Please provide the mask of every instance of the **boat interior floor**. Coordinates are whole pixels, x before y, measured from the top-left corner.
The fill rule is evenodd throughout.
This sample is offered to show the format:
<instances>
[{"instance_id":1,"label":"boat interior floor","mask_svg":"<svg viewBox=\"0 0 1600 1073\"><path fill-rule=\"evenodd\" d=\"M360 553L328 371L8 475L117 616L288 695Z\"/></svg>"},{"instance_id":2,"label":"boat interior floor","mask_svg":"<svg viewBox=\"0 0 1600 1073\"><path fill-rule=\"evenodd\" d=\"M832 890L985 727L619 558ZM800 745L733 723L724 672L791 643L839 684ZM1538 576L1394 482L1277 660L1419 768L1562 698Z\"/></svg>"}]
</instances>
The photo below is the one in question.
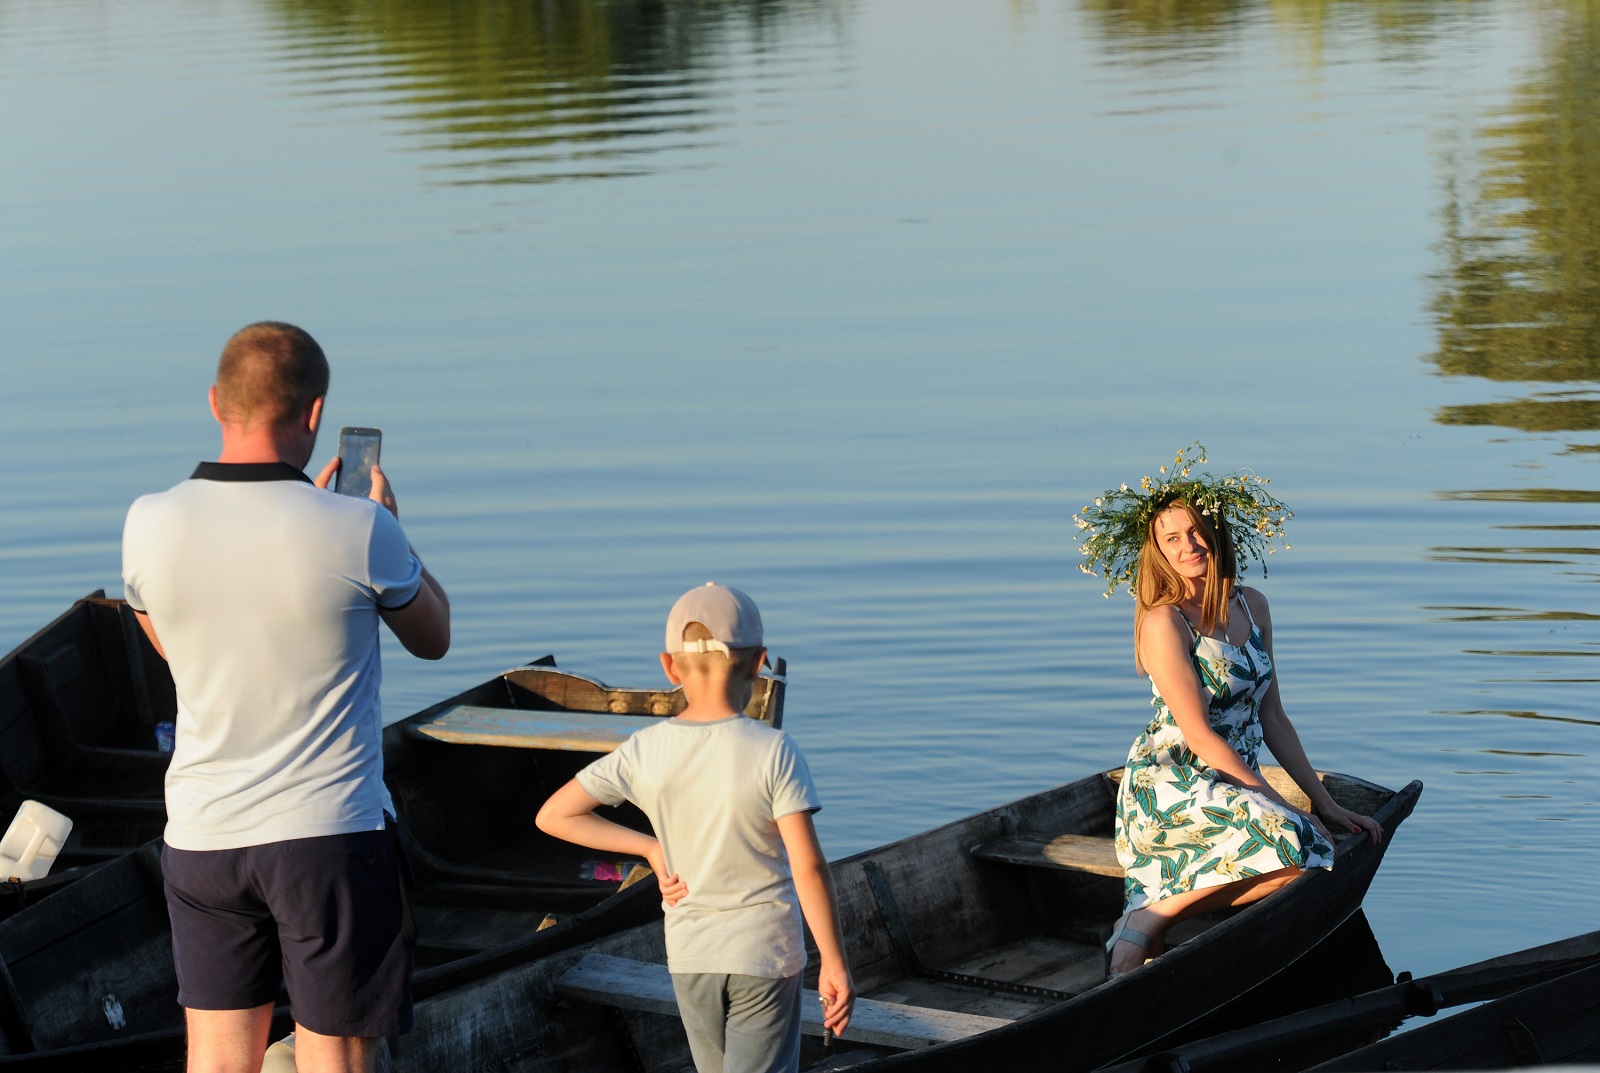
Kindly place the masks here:
<instances>
[{"instance_id":1,"label":"boat interior floor","mask_svg":"<svg viewBox=\"0 0 1600 1073\"><path fill-rule=\"evenodd\" d=\"M1099 923L1066 929L1060 933L1035 935L986 949L936 967L919 976L907 976L865 993L864 997L883 1001L1015 1020L1097 987L1105 981L1104 939L1109 936L1109 925ZM1225 920L1228 913L1182 921L1168 933L1169 944L1175 947Z\"/></svg>"},{"instance_id":2,"label":"boat interior floor","mask_svg":"<svg viewBox=\"0 0 1600 1073\"><path fill-rule=\"evenodd\" d=\"M547 922L554 923L585 911L616 892L633 861L575 848L573 852L501 854L474 860L469 864L432 858L418 870L418 887L412 908L418 927L417 964L419 968L447 963L530 935ZM597 867L615 878L593 878Z\"/></svg>"},{"instance_id":3,"label":"boat interior floor","mask_svg":"<svg viewBox=\"0 0 1600 1073\"><path fill-rule=\"evenodd\" d=\"M1087 943L1049 936L1032 936L937 967L923 976L904 977L865 995L875 1000L1015 1020L1060 1002L1063 994L1081 994L1104 981L1103 949ZM996 986L985 986L984 981L1022 986L1039 990L1038 995Z\"/></svg>"}]
</instances>

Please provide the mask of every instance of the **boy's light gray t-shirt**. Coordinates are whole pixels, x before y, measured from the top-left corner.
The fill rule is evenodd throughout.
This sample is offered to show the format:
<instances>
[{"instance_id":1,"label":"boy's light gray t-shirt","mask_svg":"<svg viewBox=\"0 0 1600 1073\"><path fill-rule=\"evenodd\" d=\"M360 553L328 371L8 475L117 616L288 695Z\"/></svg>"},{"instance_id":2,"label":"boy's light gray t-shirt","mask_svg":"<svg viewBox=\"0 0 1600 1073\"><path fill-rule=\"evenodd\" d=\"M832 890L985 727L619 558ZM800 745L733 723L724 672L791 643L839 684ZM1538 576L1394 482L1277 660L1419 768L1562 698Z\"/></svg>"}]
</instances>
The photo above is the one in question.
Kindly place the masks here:
<instances>
[{"instance_id":1,"label":"boy's light gray t-shirt","mask_svg":"<svg viewBox=\"0 0 1600 1073\"><path fill-rule=\"evenodd\" d=\"M576 775L581 788L606 805L632 801L647 814L664 849L669 870L681 876L690 893L674 907L665 907L665 936L669 970L675 973L721 973L773 978L790 977L805 968L805 953L801 913L777 821L781 817L822 807L804 758L785 733L740 715L712 722L671 720L640 731Z\"/></svg>"}]
</instances>

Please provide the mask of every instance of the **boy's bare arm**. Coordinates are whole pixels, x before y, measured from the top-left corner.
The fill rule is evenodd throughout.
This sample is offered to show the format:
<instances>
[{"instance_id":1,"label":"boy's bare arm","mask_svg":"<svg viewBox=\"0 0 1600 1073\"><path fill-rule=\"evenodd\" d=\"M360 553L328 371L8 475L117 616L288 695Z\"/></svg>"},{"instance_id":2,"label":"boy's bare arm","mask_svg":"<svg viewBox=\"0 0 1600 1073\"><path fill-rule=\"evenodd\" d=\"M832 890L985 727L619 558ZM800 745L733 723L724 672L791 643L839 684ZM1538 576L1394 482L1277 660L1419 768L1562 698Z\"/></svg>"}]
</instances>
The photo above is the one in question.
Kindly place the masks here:
<instances>
[{"instance_id":1,"label":"boy's bare arm","mask_svg":"<svg viewBox=\"0 0 1600 1073\"><path fill-rule=\"evenodd\" d=\"M688 893L687 885L676 874L668 874L662 848L658 839L594 815L594 810L602 804L586 791L574 778L550 796L538 812L535 822L539 829L557 838L599 850L644 857L657 877L663 899L671 907Z\"/></svg>"},{"instance_id":2,"label":"boy's bare arm","mask_svg":"<svg viewBox=\"0 0 1600 1073\"><path fill-rule=\"evenodd\" d=\"M816 835L810 812L797 812L778 818L778 823L803 916L810 930L820 958L818 990L824 1005L824 1024L836 1034L843 1033L849 1022L855 997L854 985L844 953L832 876Z\"/></svg>"}]
</instances>

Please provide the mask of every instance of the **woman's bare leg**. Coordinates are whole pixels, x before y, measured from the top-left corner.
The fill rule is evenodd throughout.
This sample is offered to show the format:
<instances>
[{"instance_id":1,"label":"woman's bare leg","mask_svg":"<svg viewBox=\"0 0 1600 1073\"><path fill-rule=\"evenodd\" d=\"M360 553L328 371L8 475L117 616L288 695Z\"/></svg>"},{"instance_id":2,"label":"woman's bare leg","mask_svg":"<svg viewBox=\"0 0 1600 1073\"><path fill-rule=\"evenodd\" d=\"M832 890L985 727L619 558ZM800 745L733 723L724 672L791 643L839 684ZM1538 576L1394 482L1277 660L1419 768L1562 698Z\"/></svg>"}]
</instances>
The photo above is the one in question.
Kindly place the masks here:
<instances>
[{"instance_id":1,"label":"woman's bare leg","mask_svg":"<svg viewBox=\"0 0 1600 1073\"><path fill-rule=\"evenodd\" d=\"M1156 956L1165 950L1165 936L1172 926L1181 920L1227 907L1244 905L1257 900L1282 887L1303 873L1298 867L1286 868L1230 883L1173 895L1134 910L1129 916L1128 925L1150 938L1150 948L1142 948L1130 940L1119 941L1111 950L1110 970L1113 975L1121 974L1139 966L1147 958Z\"/></svg>"}]
</instances>

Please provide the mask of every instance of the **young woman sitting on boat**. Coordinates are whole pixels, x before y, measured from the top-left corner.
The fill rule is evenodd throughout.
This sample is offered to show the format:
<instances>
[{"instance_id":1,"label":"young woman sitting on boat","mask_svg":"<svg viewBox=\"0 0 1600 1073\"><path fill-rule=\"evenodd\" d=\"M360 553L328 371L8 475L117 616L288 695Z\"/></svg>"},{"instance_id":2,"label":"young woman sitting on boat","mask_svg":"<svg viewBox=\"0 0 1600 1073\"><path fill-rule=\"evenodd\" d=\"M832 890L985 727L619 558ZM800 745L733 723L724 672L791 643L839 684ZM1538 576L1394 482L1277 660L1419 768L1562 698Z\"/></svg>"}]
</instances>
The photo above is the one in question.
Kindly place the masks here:
<instances>
[{"instance_id":1,"label":"young woman sitting on boat","mask_svg":"<svg viewBox=\"0 0 1600 1073\"><path fill-rule=\"evenodd\" d=\"M1109 491L1077 516L1084 570L1108 578L1108 593L1125 584L1135 596L1135 666L1152 680L1154 716L1129 753L1118 796L1115 836L1118 857L1125 869L1125 910L1107 943L1108 973L1117 976L1164 952L1166 932L1182 919L1256 901L1313 868L1331 868L1335 856L1328 826L1364 833L1376 843L1384 834L1375 820L1337 805L1321 784L1283 708L1273 667L1271 617L1263 594L1235 583L1241 560L1262 559L1291 515L1254 474L1194 474L1194 467L1205 463L1204 450L1195 444L1156 477ZM1263 741L1307 796L1315 811L1302 813L1264 780L1257 759Z\"/></svg>"}]
</instances>

